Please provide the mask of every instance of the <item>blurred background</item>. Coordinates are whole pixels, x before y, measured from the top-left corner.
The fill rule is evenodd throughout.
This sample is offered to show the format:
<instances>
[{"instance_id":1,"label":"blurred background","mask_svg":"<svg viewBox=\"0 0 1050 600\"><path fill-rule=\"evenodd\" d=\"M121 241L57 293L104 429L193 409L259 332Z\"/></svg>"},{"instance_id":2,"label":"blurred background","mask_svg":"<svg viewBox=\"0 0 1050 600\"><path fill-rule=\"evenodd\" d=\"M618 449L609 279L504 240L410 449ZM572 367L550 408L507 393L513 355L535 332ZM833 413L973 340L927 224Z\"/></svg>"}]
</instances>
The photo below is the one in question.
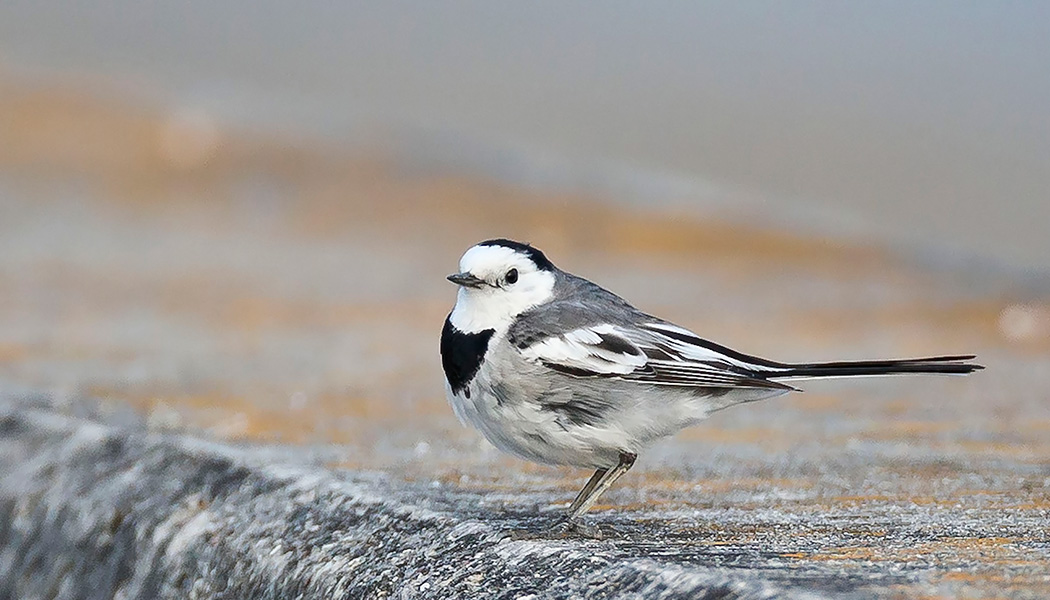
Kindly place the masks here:
<instances>
[{"instance_id":1,"label":"blurred background","mask_svg":"<svg viewBox=\"0 0 1050 600\"><path fill-rule=\"evenodd\" d=\"M966 256L1047 272L1050 171L1050 10L1045 3L890 2L858 7L833 2L773 3L594 3L384 2L211 2L145 3L123 0L38 2L10 0L0 5L0 55L10 75L42 72L124 93L133 90L194 116L226 125L304 135L345 146L393 148L399 156L524 182L603 191L632 200L697 203L718 188L732 207L747 202L748 211L835 233L868 233L902 242L947 248Z\"/></svg>"},{"instance_id":2,"label":"blurred background","mask_svg":"<svg viewBox=\"0 0 1050 600\"><path fill-rule=\"evenodd\" d=\"M970 379L822 385L803 397L732 412L655 450L653 464L677 476L728 468L683 457L732 453L736 467L758 469L788 448L819 463L829 448L852 449L866 457L913 452L1013 452L1024 462L1046 457L1050 266L1050 13L1046 3L644 3L211 2L53 1L8 0L0 4L0 386L49 392L73 407L88 398L147 415L154 427L192 427L227 438L346 445L349 463L382 468L405 463L422 472L485 474L494 461L548 477L551 473L493 454L475 433L459 427L445 404L436 352L438 331L455 293L444 279L467 247L482 239L506 236L532 241L562 266L604 283L640 306L742 350L792 361L973 352L995 368ZM786 408L790 426L770 428Z\"/></svg>"},{"instance_id":3,"label":"blurred background","mask_svg":"<svg viewBox=\"0 0 1050 600\"><path fill-rule=\"evenodd\" d=\"M866 581L918 567L942 597L1047 592L1045 528L1050 492L1050 4L1043 2L715 3L182 1L0 1L0 396L40 392L68 412L97 411L159 430L188 430L241 443L304 449L335 467L371 469L478 490L488 509L533 514L572 497L587 474L532 465L501 455L456 421L445 401L436 346L455 291L444 279L465 249L484 238L510 237L533 242L562 267L600 282L639 306L745 352L791 361L976 353L988 369L968 378L910 378L810 383L805 393L728 410L654 448L602 501L691 529L675 548L732 567L741 555L777 574L805 563L835 585L849 572ZM842 531L833 549L822 535Z\"/></svg>"}]
</instances>

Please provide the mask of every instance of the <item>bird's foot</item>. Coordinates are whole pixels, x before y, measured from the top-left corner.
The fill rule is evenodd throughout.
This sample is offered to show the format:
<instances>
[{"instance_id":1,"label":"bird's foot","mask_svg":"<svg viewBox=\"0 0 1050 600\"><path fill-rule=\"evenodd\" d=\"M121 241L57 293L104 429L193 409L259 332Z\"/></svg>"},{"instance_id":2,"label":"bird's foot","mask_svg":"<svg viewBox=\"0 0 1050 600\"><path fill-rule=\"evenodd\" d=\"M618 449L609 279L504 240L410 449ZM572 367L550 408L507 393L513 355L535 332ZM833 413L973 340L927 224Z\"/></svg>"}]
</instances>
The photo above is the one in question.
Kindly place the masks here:
<instances>
[{"instance_id":1,"label":"bird's foot","mask_svg":"<svg viewBox=\"0 0 1050 600\"><path fill-rule=\"evenodd\" d=\"M580 537L588 539L599 540L603 538L602 530L599 526L586 524L578 520L570 519L566 519L555 526L554 533L561 537Z\"/></svg>"}]
</instances>

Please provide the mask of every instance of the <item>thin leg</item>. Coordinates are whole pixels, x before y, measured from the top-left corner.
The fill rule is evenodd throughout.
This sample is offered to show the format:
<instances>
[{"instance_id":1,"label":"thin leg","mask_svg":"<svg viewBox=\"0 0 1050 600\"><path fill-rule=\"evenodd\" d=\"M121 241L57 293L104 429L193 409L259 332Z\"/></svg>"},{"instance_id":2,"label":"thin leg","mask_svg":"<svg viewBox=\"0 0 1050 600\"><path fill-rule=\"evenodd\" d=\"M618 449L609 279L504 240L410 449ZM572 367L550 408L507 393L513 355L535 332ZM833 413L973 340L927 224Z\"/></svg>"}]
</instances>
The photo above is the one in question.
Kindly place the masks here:
<instances>
[{"instance_id":1,"label":"thin leg","mask_svg":"<svg viewBox=\"0 0 1050 600\"><path fill-rule=\"evenodd\" d=\"M591 489L582 500L578 499L572 505L576 508L571 508L568 521L574 521L593 506L601 494L611 487L614 482L632 467L637 457L634 453L621 452L618 465L602 474L592 489L590 480L584 490ZM594 476L599 476L597 471Z\"/></svg>"},{"instance_id":2,"label":"thin leg","mask_svg":"<svg viewBox=\"0 0 1050 600\"><path fill-rule=\"evenodd\" d=\"M601 478L607 473L608 469L602 468L598 468L577 495L570 506L568 510L571 513L575 511L589 495L590 495Z\"/></svg>"}]
</instances>

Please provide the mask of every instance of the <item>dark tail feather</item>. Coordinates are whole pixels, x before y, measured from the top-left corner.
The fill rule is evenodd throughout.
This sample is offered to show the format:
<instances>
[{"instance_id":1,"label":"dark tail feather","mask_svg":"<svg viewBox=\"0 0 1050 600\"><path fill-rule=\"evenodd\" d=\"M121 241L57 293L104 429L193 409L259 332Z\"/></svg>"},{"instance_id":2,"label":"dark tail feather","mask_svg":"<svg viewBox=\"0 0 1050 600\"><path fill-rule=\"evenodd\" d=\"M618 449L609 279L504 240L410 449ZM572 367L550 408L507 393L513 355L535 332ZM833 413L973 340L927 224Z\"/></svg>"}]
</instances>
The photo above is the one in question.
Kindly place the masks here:
<instances>
[{"instance_id":1,"label":"dark tail feather","mask_svg":"<svg viewBox=\"0 0 1050 600\"><path fill-rule=\"evenodd\" d=\"M801 377L828 377L869 376L899 374L966 374L985 368L981 365L967 362L974 359L975 355L958 355L910 359L836 362L785 365L789 369L764 375L770 379Z\"/></svg>"}]
</instances>

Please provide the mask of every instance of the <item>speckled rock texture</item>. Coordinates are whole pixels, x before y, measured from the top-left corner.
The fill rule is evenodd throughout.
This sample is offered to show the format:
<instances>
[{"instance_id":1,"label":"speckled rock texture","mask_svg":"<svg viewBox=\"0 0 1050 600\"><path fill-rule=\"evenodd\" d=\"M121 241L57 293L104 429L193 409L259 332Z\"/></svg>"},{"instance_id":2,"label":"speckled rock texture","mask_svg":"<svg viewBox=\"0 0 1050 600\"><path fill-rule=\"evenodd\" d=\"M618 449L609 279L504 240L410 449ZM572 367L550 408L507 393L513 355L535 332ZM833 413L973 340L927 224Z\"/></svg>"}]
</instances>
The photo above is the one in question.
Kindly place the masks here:
<instances>
[{"instance_id":1,"label":"speckled rock texture","mask_svg":"<svg viewBox=\"0 0 1050 600\"><path fill-rule=\"evenodd\" d=\"M184 436L149 434L134 428L113 428L89 419L64 417L47 410L7 407L0 418L0 597L7 599L302 598L522 598L526 597L759 599L787 596L777 587L744 575L661 559L624 556L615 544L545 539L546 523L486 518L471 511L472 495L426 485L410 485L382 475L333 473L284 460L272 451L239 449Z\"/></svg>"}]
</instances>

